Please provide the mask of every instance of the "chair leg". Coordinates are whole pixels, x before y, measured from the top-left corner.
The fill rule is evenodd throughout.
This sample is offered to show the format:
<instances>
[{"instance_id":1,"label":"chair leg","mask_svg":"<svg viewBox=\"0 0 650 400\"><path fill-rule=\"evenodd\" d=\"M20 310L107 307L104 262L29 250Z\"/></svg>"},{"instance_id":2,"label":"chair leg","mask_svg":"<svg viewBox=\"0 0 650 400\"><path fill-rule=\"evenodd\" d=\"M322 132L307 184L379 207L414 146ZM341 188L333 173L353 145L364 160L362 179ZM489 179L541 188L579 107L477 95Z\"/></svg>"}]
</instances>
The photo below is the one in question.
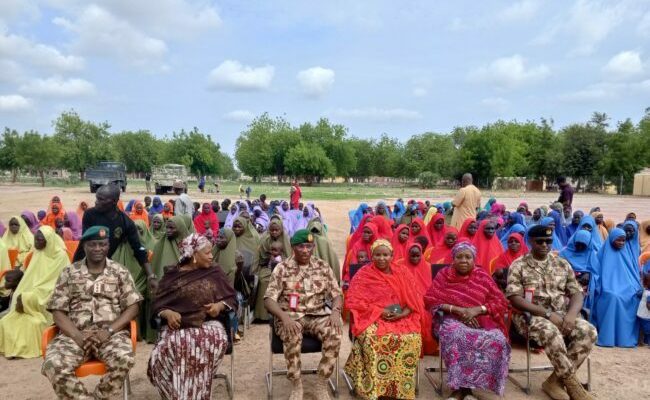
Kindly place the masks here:
<instances>
[{"instance_id":1,"label":"chair leg","mask_svg":"<svg viewBox=\"0 0 650 400\"><path fill-rule=\"evenodd\" d=\"M267 374L266 373L267 387L267 396L269 400L273 398L273 353L271 348L269 348L269 370ZM269 334L269 343L271 343L272 339L272 333L270 329ZM269 328L272 329L274 328Z\"/></svg>"},{"instance_id":2,"label":"chair leg","mask_svg":"<svg viewBox=\"0 0 650 400\"><path fill-rule=\"evenodd\" d=\"M235 353L235 346L233 341L230 360L230 366L229 389L229 396L231 400L233 399L235 388L234 379L234 375ZM231 327L231 336L234 342L234 337L235 331Z\"/></svg>"},{"instance_id":3,"label":"chair leg","mask_svg":"<svg viewBox=\"0 0 650 400\"><path fill-rule=\"evenodd\" d=\"M530 395L530 390L531 386L530 379L531 367L530 369L531 364L531 360L530 341L528 334L526 336L526 374L527 374L526 378L527 382L526 386L524 390L527 395Z\"/></svg>"},{"instance_id":4,"label":"chair leg","mask_svg":"<svg viewBox=\"0 0 650 400\"><path fill-rule=\"evenodd\" d=\"M337 355L337 358L335 368L335 385L336 389L334 393L334 395L337 399L338 398L339 378L338 369L339 371L339 358Z\"/></svg>"},{"instance_id":5,"label":"chair leg","mask_svg":"<svg viewBox=\"0 0 650 400\"><path fill-rule=\"evenodd\" d=\"M129 396L130 393L131 395L130 379L128 373L124 380L123 385L123 398L124 400L128 400Z\"/></svg>"},{"instance_id":6,"label":"chair leg","mask_svg":"<svg viewBox=\"0 0 650 400\"><path fill-rule=\"evenodd\" d=\"M591 385L592 378L591 369L591 361L589 355L587 358L587 383L585 389L590 392L592 390Z\"/></svg>"}]
</instances>

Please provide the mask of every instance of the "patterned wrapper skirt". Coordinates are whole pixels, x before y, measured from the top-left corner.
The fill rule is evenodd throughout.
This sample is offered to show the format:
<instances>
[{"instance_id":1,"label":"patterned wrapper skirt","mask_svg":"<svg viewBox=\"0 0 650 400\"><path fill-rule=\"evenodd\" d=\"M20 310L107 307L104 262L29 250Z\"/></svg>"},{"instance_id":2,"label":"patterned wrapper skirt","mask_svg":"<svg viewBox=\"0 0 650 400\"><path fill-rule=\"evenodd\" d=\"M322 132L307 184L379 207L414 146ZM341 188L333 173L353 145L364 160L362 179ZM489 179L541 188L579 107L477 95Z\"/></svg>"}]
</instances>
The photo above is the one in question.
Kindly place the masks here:
<instances>
[{"instance_id":1,"label":"patterned wrapper skirt","mask_svg":"<svg viewBox=\"0 0 650 400\"><path fill-rule=\"evenodd\" d=\"M377 325L373 324L357 337L345 366L345 372L350 378L354 386L356 395L363 399L377 399L381 396L403 399L415 399L415 394L417 365L420 356L422 344L421 335L417 333L397 335L391 334L380 336L376 336Z\"/></svg>"},{"instance_id":2,"label":"patterned wrapper skirt","mask_svg":"<svg viewBox=\"0 0 650 400\"><path fill-rule=\"evenodd\" d=\"M507 340L501 331L497 329L490 330L474 329L453 318L445 318L439 333L441 354L448 371L447 385L454 390L461 388L478 389L491 391L499 395L503 395L507 379L510 359L510 347Z\"/></svg>"},{"instance_id":3,"label":"patterned wrapper skirt","mask_svg":"<svg viewBox=\"0 0 650 400\"><path fill-rule=\"evenodd\" d=\"M209 400L211 396L212 379L224 355L228 345L226 332L222 324L217 321L205 321L201 328L189 328L178 330L171 330L166 327L161 330L161 336L151 353L147 373L150 381L156 387L162 399L179 400Z\"/></svg>"}]
</instances>

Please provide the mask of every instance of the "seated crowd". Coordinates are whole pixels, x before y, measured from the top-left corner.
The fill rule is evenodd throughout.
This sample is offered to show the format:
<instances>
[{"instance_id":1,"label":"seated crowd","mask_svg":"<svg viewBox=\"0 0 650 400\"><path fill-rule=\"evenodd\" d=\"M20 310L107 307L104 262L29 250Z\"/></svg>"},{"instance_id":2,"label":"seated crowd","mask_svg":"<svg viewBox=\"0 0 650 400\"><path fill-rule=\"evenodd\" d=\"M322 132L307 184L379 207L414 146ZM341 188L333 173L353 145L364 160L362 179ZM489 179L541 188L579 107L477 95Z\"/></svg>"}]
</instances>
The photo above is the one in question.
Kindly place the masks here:
<instances>
[{"instance_id":1,"label":"seated crowd","mask_svg":"<svg viewBox=\"0 0 650 400\"><path fill-rule=\"evenodd\" d=\"M350 213L351 227L341 268L328 235L326 222L314 203L297 204L297 200L267 202L264 195L255 200L192 203L186 193L164 203L159 196L121 203L119 188L108 185L97 190L95 208L82 201L75 211L66 211L59 196L52 197L47 211L23 212L0 225L0 352L7 358L44 357L42 370L59 398L107 398L120 389L135 361L131 335L154 344L146 374L163 399L210 399L213 378L230 342L223 318L234 315L234 343L242 339L241 325L251 313L255 321L273 320L273 329L284 345L288 379L292 382L291 400L303 399L300 352L304 333L322 342L322 354L314 393L318 399L328 399L328 380L335 372L342 336L343 319L348 319L353 346L343 369L359 398L415 398L419 360L425 355L439 355L447 367L451 399L475 399L473 390L486 390L504 396L510 360L510 341L525 335L544 350L555 370L541 386L552 399L592 399L575 375L594 345L609 347L636 347L641 331L645 345L650 345L650 323L641 300L650 279L650 220L639 224L632 212L620 225L605 219L600 209L572 212L559 202L530 211L526 202L510 212L493 198L472 215L458 215L452 202L396 201L392 208L382 201L373 208L364 203ZM102 360L107 369L94 391L88 391L75 374L76 368L90 359ZM54 324L58 331L42 355L42 334Z\"/></svg>"}]
</instances>

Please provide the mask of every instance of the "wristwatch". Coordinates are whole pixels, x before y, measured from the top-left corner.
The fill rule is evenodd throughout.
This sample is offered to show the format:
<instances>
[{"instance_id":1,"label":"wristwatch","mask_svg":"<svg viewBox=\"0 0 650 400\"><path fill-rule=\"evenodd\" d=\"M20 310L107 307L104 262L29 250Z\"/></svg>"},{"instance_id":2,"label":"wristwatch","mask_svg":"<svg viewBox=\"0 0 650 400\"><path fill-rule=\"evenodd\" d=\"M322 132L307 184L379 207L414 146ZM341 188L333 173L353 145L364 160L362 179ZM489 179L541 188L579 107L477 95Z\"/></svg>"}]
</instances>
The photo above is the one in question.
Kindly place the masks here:
<instances>
[{"instance_id":1,"label":"wristwatch","mask_svg":"<svg viewBox=\"0 0 650 400\"><path fill-rule=\"evenodd\" d=\"M545 315L544 313L544 317L547 319L551 319L550 318L552 314L552 311L550 310L546 310Z\"/></svg>"},{"instance_id":2,"label":"wristwatch","mask_svg":"<svg viewBox=\"0 0 650 400\"><path fill-rule=\"evenodd\" d=\"M115 332L113 328L109 326L106 329L110 336L114 336L113 335Z\"/></svg>"}]
</instances>

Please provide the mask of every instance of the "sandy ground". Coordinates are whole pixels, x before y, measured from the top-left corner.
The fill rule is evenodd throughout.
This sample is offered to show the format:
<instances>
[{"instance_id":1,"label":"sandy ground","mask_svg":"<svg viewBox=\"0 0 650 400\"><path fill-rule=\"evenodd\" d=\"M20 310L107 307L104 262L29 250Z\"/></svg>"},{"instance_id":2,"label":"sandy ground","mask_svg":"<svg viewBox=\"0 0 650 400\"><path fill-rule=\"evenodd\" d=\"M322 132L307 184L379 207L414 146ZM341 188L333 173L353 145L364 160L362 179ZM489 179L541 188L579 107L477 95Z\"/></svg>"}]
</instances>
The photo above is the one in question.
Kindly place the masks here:
<instances>
[{"instance_id":1,"label":"sandy ground","mask_svg":"<svg viewBox=\"0 0 650 400\"><path fill-rule=\"evenodd\" d=\"M623 349L596 348L591 355L593 394L600 399L647 399L650 388L647 371L647 359L650 355L649 348ZM242 342L235 347L235 399L261 399L266 393L264 374L268 369L268 325L251 325ZM41 359L21 360L10 360L0 357L0 397L4 399L55 399L48 381L40 374ZM36 210L45 208L52 195L59 195L67 209L73 210L82 199L93 203L94 197L84 188L62 189L0 185L0 220L4 221L25 209ZM628 211L636 211L640 220L650 219L650 198L628 197L618 197L578 194L575 199L574 209L588 209L595 205L599 205L607 217L620 221ZM347 211L357 206L355 201L321 201L316 203L325 216L330 236L339 257L343 256L346 235L348 230ZM130 374L134 399L155 399L160 398L146 377L146 366L152 346L139 343L136 364ZM511 193L497 194L498 199L510 208L525 199L532 208L552 201L558 195L532 193L524 195ZM543 372L532 374L533 392L528 397L509 381L505 395L505 399L548 399L539 386L548 373ZM276 377L274 384L275 398L287 398L289 393L289 383L282 377ZM420 379L420 390L418 398L438 398L423 374ZM520 367L525 365L525 349L513 348L512 365ZM340 363L341 369L350 351L350 343L346 336L342 345ZM318 364L318 355L304 355L302 367L312 367ZM214 386L213 398L226 398L227 394L223 383ZM340 399L351 398L342 378L339 387ZM311 377L307 376L305 388L305 399L314 399L309 390ZM284 368L283 356L274 356L274 368ZM544 355L534 355L533 364L548 364ZM422 362L423 366L434 366L437 362L437 358L427 357ZM230 369L230 358L226 356L220 370L227 373ZM196 201L213 200L209 196L189 193ZM141 198L145 193L131 193L125 194L124 199ZM495 399L499 397L486 393L478 393L479 399ZM94 385L98 379L91 377L83 380L89 385ZM580 376L586 381L586 366L580 370ZM437 202L445 199L433 197L430 192L425 195ZM518 378L525 379L524 374L517 374Z\"/></svg>"}]
</instances>

